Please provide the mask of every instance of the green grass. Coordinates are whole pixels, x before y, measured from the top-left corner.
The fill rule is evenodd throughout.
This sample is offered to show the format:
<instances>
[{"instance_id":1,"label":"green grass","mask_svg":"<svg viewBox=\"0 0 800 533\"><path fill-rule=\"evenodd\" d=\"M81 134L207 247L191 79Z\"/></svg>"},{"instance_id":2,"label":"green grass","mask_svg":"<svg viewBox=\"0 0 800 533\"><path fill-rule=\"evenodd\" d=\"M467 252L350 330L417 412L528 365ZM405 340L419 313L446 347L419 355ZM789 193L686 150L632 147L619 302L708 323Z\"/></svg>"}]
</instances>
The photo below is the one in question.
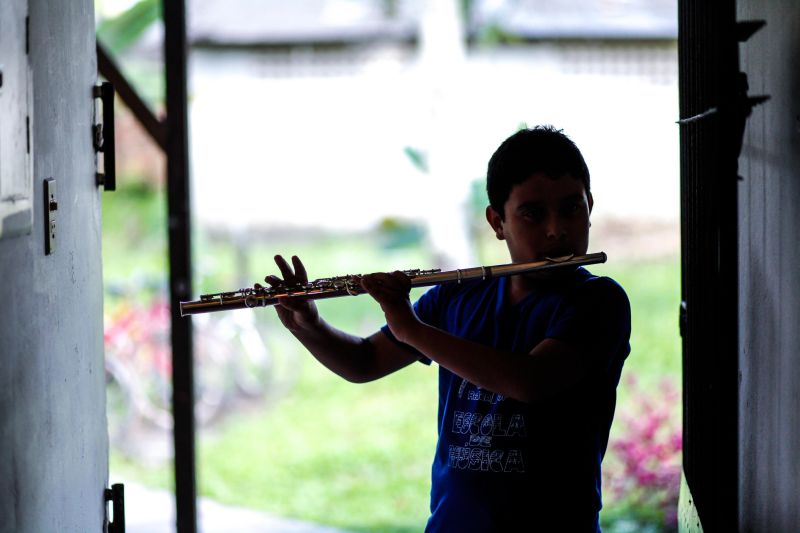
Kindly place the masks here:
<instances>
[{"instance_id":1,"label":"green grass","mask_svg":"<svg viewBox=\"0 0 800 533\"><path fill-rule=\"evenodd\" d=\"M222 434L201 446L199 479L202 492L220 501L268 510L276 513L339 526L354 531L419 531L427 516L427 500L430 458L435 442L436 381L433 369L418 365L378 382L362 385L348 384L307 360L301 381L291 395L272 410L242 417L230 422Z\"/></svg>"},{"instance_id":2,"label":"green grass","mask_svg":"<svg viewBox=\"0 0 800 533\"><path fill-rule=\"evenodd\" d=\"M678 318L680 299L680 266L678 256L651 261L643 261L620 263L610 263L589 267L594 274L611 276L625 288L631 302L632 323L631 346L631 353L625 365L625 371L635 373L644 380L657 380L662 378L679 379L681 370L680 352L681 348L678 327Z\"/></svg>"},{"instance_id":3,"label":"green grass","mask_svg":"<svg viewBox=\"0 0 800 533\"><path fill-rule=\"evenodd\" d=\"M166 199L163 191L154 190L146 185L121 175L119 188L115 193L103 196L102 214L103 220L103 258L105 275L114 278L139 272L162 276L166 276L167 262L166 208Z\"/></svg>"},{"instance_id":4,"label":"green grass","mask_svg":"<svg viewBox=\"0 0 800 533\"><path fill-rule=\"evenodd\" d=\"M226 419L212 434L201 435L198 450L198 484L200 494L227 504L245 506L356 531L412 532L422 530L428 515L429 470L436 438L436 368L417 364L380 381L362 385L349 384L321 367L278 324L271 309L257 311L270 332L269 348L291 357L302 367L292 392L269 405L247 409ZM270 239L249 242L246 263L224 240L199 237L196 242L197 287L205 293L237 288L235 271L255 282L274 270L273 254L299 255L307 261L310 278L395 268L432 267L431 256L420 247L383 250L376 236L317 236L312 238ZM677 327L679 295L679 260L674 257L644 262L614 262L589 268L595 273L612 276L626 289L632 304L633 320L632 351L623 374L636 374L644 384L666 378L680 382L680 344ZM165 275L164 240L150 226L164 228L160 198L118 196L103 207L111 227L127 228L128 234L120 236L107 229L104 235L105 273L108 280ZM318 302L321 310L333 324L361 335L369 334L384 322L378 306L366 296ZM171 466L150 467L133 463L112 452L111 473L157 486L171 488ZM502 256L484 250L481 261L486 265L507 261ZM132 220L123 207L147 213L146 220ZM625 408L626 394L624 384L620 388L619 410Z\"/></svg>"}]
</instances>

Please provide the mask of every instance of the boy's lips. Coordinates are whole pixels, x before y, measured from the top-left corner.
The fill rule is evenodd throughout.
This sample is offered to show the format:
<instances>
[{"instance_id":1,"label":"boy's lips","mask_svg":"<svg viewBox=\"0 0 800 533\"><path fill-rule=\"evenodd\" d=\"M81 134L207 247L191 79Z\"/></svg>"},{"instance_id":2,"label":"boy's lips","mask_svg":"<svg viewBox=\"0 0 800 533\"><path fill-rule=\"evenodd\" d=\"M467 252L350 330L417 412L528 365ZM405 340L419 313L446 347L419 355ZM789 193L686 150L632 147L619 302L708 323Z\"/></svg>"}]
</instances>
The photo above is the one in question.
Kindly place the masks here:
<instances>
[{"instance_id":1,"label":"boy's lips","mask_svg":"<svg viewBox=\"0 0 800 533\"><path fill-rule=\"evenodd\" d=\"M558 249L553 249L545 251L541 255L542 259L551 258L557 258L572 255L574 253L570 250L565 248L556 248Z\"/></svg>"}]
</instances>

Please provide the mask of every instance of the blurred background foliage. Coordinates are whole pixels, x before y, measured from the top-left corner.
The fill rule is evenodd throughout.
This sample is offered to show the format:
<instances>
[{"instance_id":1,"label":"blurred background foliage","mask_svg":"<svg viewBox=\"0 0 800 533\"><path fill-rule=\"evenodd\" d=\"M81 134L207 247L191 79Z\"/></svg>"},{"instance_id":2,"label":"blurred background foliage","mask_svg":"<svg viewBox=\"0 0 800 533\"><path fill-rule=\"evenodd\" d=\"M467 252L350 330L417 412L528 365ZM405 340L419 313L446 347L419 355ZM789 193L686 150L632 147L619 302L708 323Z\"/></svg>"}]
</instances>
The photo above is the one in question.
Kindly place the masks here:
<instances>
[{"instance_id":1,"label":"blurred background foliage","mask_svg":"<svg viewBox=\"0 0 800 533\"><path fill-rule=\"evenodd\" d=\"M101 41L114 56L118 56L126 51L140 39L143 33L155 23L161 20L161 0L138 0L132 5L115 16L101 19L97 25L96 32Z\"/></svg>"}]
</instances>

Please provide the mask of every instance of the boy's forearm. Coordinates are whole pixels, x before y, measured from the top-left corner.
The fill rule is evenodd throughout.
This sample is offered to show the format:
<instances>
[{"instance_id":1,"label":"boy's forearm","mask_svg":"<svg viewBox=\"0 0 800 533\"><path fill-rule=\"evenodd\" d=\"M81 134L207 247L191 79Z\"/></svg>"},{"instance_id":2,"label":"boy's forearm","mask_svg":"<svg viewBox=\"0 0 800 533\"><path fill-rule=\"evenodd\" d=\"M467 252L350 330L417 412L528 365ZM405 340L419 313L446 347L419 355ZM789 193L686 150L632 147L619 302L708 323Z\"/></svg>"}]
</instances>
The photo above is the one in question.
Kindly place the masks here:
<instances>
[{"instance_id":1,"label":"boy's forearm","mask_svg":"<svg viewBox=\"0 0 800 533\"><path fill-rule=\"evenodd\" d=\"M369 345L364 338L355 336L335 328L320 318L318 324L313 328L308 328L300 330L292 330L292 334L300 341L319 362L338 375L351 382L363 382L373 379L369 371L372 353Z\"/></svg>"},{"instance_id":2,"label":"boy's forearm","mask_svg":"<svg viewBox=\"0 0 800 533\"><path fill-rule=\"evenodd\" d=\"M529 354L521 355L496 349L457 337L419 321L405 337L402 341L412 346L443 367L474 384L482 388L528 403L538 400L546 393L546 386L540 382L543 377L537 369L537 363Z\"/></svg>"}]
</instances>

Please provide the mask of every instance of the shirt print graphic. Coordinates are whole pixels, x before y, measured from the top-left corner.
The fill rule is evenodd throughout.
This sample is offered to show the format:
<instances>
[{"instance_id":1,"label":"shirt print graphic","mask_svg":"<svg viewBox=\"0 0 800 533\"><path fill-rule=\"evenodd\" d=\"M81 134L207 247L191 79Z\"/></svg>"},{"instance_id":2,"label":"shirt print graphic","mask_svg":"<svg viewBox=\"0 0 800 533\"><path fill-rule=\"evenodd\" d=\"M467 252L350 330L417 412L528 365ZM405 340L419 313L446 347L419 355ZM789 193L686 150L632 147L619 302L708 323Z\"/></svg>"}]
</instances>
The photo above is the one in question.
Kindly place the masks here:
<instances>
[{"instance_id":1,"label":"shirt print graphic","mask_svg":"<svg viewBox=\"0 0 800 533\"><path fill-rule=\"evenodd\" d=\"M516 447L526 436L525 417L520 413L501 413L499 408L506 398L502 395L484 390L463 379L458 390L459 405L470 406L470 410L454 410L449 439L449 466L454 469L502 473L507 472L525 473L525 466L522 451Z\"/></svg>"}]
</instances>

